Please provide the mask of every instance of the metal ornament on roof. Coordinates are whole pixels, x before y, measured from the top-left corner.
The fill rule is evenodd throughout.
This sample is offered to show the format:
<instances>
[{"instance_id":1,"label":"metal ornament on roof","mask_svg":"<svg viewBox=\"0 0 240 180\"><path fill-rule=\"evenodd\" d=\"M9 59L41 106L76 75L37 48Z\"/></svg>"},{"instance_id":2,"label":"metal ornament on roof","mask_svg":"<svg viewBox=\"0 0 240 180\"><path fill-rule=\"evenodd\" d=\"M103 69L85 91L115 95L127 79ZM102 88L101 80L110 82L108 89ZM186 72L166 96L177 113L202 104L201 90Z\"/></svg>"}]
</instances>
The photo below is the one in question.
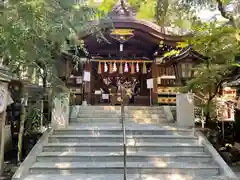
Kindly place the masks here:
<instances>
[{"instance_id":1,"label":"metal ornament on roof","mask_svg":"<svg viewBox=\"0 0 240 180\"><path fill-rule=\"evenodd\" d=\"M122 44L127 41L133 37L134 37L134 30L132 29L112 29L110 35L110 37L116 40Z\"/></svg>"}]
</instances>

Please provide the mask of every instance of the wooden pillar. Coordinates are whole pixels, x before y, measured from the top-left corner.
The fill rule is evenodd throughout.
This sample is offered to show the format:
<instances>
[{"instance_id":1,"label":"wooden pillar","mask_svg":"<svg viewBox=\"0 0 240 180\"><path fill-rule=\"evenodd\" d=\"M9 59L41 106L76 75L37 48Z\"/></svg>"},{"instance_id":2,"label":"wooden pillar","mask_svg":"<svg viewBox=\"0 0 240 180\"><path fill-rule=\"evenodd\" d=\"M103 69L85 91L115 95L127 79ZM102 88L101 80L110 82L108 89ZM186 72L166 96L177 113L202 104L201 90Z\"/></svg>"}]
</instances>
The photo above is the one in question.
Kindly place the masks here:
<instances>
[{"instance_id":1,"label":"wooden pillar","mask_svg":"<svg viewBox=\"0 0 240 180\"><path fill-rule=\"evenodd\" d=\"M155 105L157 104L158 99L158 95L157 91L158 87L157 83L158 71L158 67L156 63L154 61L152 64L152 69L151 67L152 71L153 85L152 95L151 93L152 97L152 104Z\"/></svg>"},{"instance_id":2,"label":"wooden pillar","mask_svg":"<svg viewBox=\"0 0 240 180\"><path fill-rule=\"evenodd\" d=\"M90 77L91 75L90 82L85 82L84 89L84 93L85 99L87 102L87 104L92 104L92 85L91 87L92 81L92 66L91 62L89 62L85 64L85 71L90 72Z\"/></svg>"}]
</instances>

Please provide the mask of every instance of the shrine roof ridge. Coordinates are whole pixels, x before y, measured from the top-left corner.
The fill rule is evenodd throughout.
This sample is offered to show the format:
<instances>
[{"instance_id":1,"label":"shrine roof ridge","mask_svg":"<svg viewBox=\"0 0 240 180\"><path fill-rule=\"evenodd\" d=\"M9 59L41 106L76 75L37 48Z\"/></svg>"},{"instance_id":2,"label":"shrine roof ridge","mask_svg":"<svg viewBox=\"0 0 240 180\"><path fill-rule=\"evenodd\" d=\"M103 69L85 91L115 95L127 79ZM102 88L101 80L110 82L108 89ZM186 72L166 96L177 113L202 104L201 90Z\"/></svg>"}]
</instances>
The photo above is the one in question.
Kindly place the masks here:
<instances>
[{"instance_id":1,"label":"shrine roof ridge","mask_svg":"<svg viewBox=\"0 0 240 180\"><path fill-rule=\"evenodd\" d=\"M100 29L109 28L113 28L111 29L117 28L121 29L122 28L130 28L132 29L144 31L154 36L160 40L162 40L178 42L184 41L185 38L189 38L193 35L191 33L184 35L176 35L166 34L165 29L162 27L150 21L145 20L141 19L129 18L130 19L125 18L121 18L115 17L113 18L108 18L100 20L92 21L90 22L91 26L96 26L100 28ZM93 34L92 33L89 29L89 28L82 31L78 34L79 39L83 39L88 36Z\"/></svg>"}]
</instances>

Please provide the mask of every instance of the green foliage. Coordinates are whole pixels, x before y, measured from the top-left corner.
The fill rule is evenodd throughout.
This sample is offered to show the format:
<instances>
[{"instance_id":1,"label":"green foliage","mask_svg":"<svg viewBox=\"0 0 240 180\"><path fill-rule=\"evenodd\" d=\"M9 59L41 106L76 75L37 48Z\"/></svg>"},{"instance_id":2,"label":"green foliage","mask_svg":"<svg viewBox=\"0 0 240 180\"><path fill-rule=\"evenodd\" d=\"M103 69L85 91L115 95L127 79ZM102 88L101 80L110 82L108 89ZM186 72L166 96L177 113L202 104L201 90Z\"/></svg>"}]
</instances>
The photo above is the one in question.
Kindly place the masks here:
<instances>
[{"instance_id":1,"label":"green foliage","mask_svg":"<svg viewBox=\"0 0 240 180\"><path fill-rule=\"evenodd\" d=\"M189 43L182 41L184 42L177 42L176 47L179 48L184 49L182 48L187 48L189 45Z\"/></svg>"},{"instance_id":2,"label":"green foliage","mask_svg":"<svg viewBox=\"0 0 240 180\"><path fill-rule=\"evenodd\" d=\"M180 52L180 50L172 50L170 51L165 53L164 56L164 57L168 57L179 54Z\"/></svg>"},{"instance_id":3,"label":"green foliage","mask_svg":"<svg viewBox=\"0 0 240 180\"><path fill-rule=\"evenodd\" d=\"M33 104L35 105L28 106L28 109L25 122L25 129L24 134L27 135L31 134L33 132L38 132L39 129L41 124L41 115L42 113L40 108L40 104L39 103L37 104Z\"/></svg>"},{"instance_id":4,"label":"green foliage","mask_svg":"<svg viewBox=\"0 0 240 180\"><path fill-rule=\"evenodd\" d=\"M202 59L201 63L194 67L194 78L188 81L185 90L192 90L196 93L204 94L204 100L203 105L204 113L206 117L206 121L211 122L211 120L216 119L216 111L218 108L215 99L223 83L231 78L233 70L236 68L235 57L240 51L239 43L236 38L236 29L232 27L218 27L214 24L203 24L196 32L193 37L188 40L188 43L192 45L193 49L202 54L205 58Z\"/></svg>"},{"instance_id":5,"label":"green foliage","mask_svg":"<svg viewBox=\"0 0 240 180\"><path fill-rule=\"evenodd\" d=\"M235 28L231 27L216 27L216 24L212 24L206 25L205 23L206 27L202 28L201 27L199 31L195 31L195 34L193 38L189 39L189 44L193 44L193 49L197 51L203 55L212 59L210 60L216 60L219 64L220 62L218 61L226 60L232 62L233 62L235 58L235 53L236 55L239 51L239 43L236 38L236 34L237 30Z\"/></svg>"},{"instance_id":6,"label":"green foliage","mask_svg":"<svg viewBox=\"0 0 240 180\"><path fill-rule=\"evenodd\" d=\"M137 18L141 19L152 20L155 18L155 13L156 3L155 5L154 1L153 1L149 0L151 1L147 1L140 3L142 4L138 3L139 9L138 8Z\"/></svg>"},{"instance_id":7,"label":"green foliage","mask_svg":"<svg viewBox=\"0 0 240 180\"><path fill-rule=\"evenodd\" d=\"M71 45L81 46L82 42L76 39L78 33L89 26L87 22L95 18L96 18L97 9L93 7L89 7L85 4L81 4L73 0L69 1L59 0L18 0L20 1L13 0L9 0L7 5L1 10L0 21L0 56L5 56L10 57L10 66L14 69L19 69L20 65L40 68L39 65L45 64L45 67L51 67L56 59L60 52L68 49L69 48L66 43L66 39L70 39Z\"/></svg>"},{"instance_id":8,"label":"green foliage","mask_svg":"<svg viewBox=\"0 0 240 180\"><path fill-rule=\"evenodd\" d=\"M189 90L199 91L205 94L210 97L215 95L218 91L217 87L218 88L220 88L220 85L217 84L222 83L226 80L226 78L233 72L231 71L232 67L231 64L223 65L217 65L212 63L208 65L204 63L201 63L194 68L195 74L194 78L188 81L187 84L186 88Z\"/></svg>"},{"instance_id":9,"label":"green foliage","mask_svg":"<svg viewBox=\"0 0 240 180\"><path fill-rule=\"evenodd\" d=\"M100 12L103 12L105 14L109 13L112 9L115 4L116 4L116 0L103 0L100 4L98 8L99 8Z\"/></svg>"},{"instance_id":10,"label":"green foliage","mask_svg":"<svg viewBox=\"0 0 240 180\"><path fill-rule=\"evenodd\" d=\"M56 79L58 80L56 66L60 54L65 51L69 50L70 47L76 50L84 46L82 41L78 39L79 32L81 32L89 28L91 32L95 27L89 24L89 21L99 18L100 14L97 7L93 6L88 6L87 2L72 0L8 0L5 4L1 4L0 9L0 58L5 57L9 58L9 66L14 73L19 73L22 68L28 67L35 68L45 81L45 86L47 82L51 84L50 90L54 95L55 90L58 90L58 86L64 85L60 83L55 87ZM39 124L39 118L40 114L39 109L34 108L27 113L27 115L23 106L21 115L18 146L18 161L22 160L22 147L24 128L24 124L26 123L25 133L36 128ZM67 44L66 39L69 40ZM75 55L78 55L77 51Z\"/></svg>"},{"instance_id":11,"label":"green foliage","mask_svg":"<svg viewBox=\"0 0 240 180\"><path fill-rule=\"evenodd\" d=\"M234 69L235 57L240 51L239 44L235 37L236 30L231 27L216 27L212 24L206 26L203 31L198 31L195 36L188 40L188 43L192 45L194 50L195 50L207 58L203 59L201 63L194 68L195 78L188 82L190 89L198 89L199 91L213 93L217 92L216 86L220 83L232 73L232 69Z\"/></svg>"}]
</instances>

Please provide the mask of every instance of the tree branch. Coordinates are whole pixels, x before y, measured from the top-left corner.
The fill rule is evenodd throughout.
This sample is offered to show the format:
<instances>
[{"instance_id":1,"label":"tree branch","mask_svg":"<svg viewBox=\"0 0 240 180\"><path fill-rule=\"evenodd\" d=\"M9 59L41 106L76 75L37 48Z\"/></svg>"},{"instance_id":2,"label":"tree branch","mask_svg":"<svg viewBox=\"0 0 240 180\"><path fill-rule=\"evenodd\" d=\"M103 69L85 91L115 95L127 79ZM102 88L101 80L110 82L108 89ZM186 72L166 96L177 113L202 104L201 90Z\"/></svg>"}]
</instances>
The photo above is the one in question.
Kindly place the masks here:
<instances>
[{"instance_id":1,"label":"tree branch","mask_svg":"<svg viewBox=\"0 0 240 180\"><path fill-rule=\"evenodd\" d=\"M236 28L235 20L234 19L233 15L229 14L231 13L226 12L224 5L222 1L223 0L216 0L218 6L218 10L219 10L223 18L224 17L226 19L228 19L231 25L235 28Z\"/></svg>"},{"instance_id":2,"label":"tree branch","mask_svg":"<svg viewBox=\"0 0 240 180\"><path fill-rule=\"evenodd\" d=\"M209 101L211 101L217 94L220 87L224 81L225 80L221 80L217 85L215 90L213 94L209 97Z\"/></svg>"}]
</instances>

